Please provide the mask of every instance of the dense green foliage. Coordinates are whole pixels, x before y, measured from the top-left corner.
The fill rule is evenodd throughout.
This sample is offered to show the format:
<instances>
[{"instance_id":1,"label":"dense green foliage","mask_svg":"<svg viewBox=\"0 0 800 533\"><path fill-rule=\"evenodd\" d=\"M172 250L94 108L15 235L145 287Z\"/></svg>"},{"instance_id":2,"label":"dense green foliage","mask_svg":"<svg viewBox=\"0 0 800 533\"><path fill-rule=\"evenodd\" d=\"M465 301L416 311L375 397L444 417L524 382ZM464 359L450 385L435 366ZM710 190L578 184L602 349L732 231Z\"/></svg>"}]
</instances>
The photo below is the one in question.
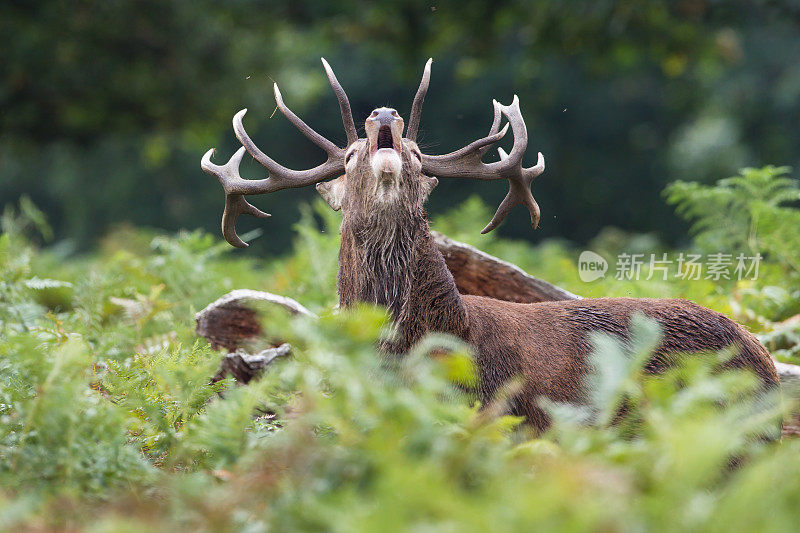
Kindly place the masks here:
<instances>
[{"instance_id":1,"label":"dense green foliage","mask_svg":"<svg viewBox=\"0 0 800 533\"><path fill-rule=\"evenodd\" d=\"M762 340L777 359L796 360L800 357L800 341L797 317L800 313L800 234L797 230L800 226L800 187L797 180L788 177L789 168L769 166L761 169L745 168L736 176L718 181L715 186L703 186L693 182L677 182L670 185L665 192L669 202L677 204L679 213L693 221L697 248L708 252L721 251L764 255L767 259L768 270L759 272L760 282L749 286L745 284L737 288L732 310L738 315L739 320L769 331L762 336Z\"/></svg>"},{"instance_id":2,"label":"dense green foliage","mask_svg":"<svg viewBox=\"0 0 800 533\"><path fill-rule=\"evenodd\" d=\"M800 188L797 181L788 177L789 167L769 167L761 169L746 168L737 176L721 180L714 187L706 187L693 182L676 182L667 189L666 194L669 201L679 206L679 213L696 221L693 229L697 235L697 242L700 247L709 250L747 250L753 253L765 253L784 266L791 285L797 280L800 270L795 251L800 247L800 234L792 229L800 226L800 211L796 208L800 198Z\"/></svg>"},{"instance_id":3,"label":"dense green foliage","mask_svg":"<svg viewBox=\"0 0 800 533\"><path fill-rule=\"evenodd\" d=\"M50 233L43 215L28 200L3 212L0 245L0 529L63 527L107 531L335 530L420 529L471 531L528 529L689 530L790 530L800 521L800 439L768 445L756 439L772 414L734 404L723 407L722 398L749 398L756 380L748 374L711 372L725 354L706 354L656 380L641 375L641 364L659 340L659 327L641 316L634 319L631 345L600 335L593 338L593 394L587 406L547 404L556 424L547 434L535 438L516 418L501 416L504 396L482 410L453 384L473 380L469 347L450 337L430 336L403 358L387 360L377 355L374 343L386 326L386 314L373 307L334 312L338 217L319 201L296 228L292 255L264 264L199 231L166 237L124 227L107 236L93 255L76 259L63 247L38 248L31 237ZM576 264L577 250L563 241L548 241L538 246L477 234L490 209L475 198L433 222L435 228L517 263L537 275L584 295L683 296L732 315L768 337L783 327L776 323L798 307L795 264L800 257L793 241L770 240L768 235L790 233L797 219L796 182L785 178L786 170L767 167L707 186L675 184L668 195L686 214L699 220L696 247L746 245L765 255L758 280L619 280L611 276L590 284L579 281ZM193 313L223 293L236 288L264 289L294 297L322 316L318 321L275 314L265 322L266 334L293 344L293 357L276 362L262 378L240 387L230 379L210 384L220 357L193 334ZM605 254L664 249L652 236L605 231L592 242L591 248ZM784 338L783 357L798 363L796 328ZM750 212L751 218L732 231L724 210ZM700 198L719 215L712 218L692 199ZM628 415L610 424L623 400ZM783 306L775 305L777 287L784 287Z\"/></svg>"},{"instance_id":4,"label":"dense green foliage","mask_svg":"<svg viewBox=\"0 0 800 533\"><path fill-rule=\"evenodd\" d=\"M563 237L584 243L609 224L639 232L658 231L668 243L680 242L686 230L657 196L665 184L679 178L708 182L746 165L759 166L769 162L800 167L797 119L800 103L800 9L797 0L622 0L502 0L460 0L379 2L308 0L210 2L205 0L9 1L0 5L0 199L5 204L27 193L49 216L56 234L85 249L120 221L172 230L201 227L216 233L223 197L217 182L198 171L200 155L214 145L225 159L237 146L229 125L234 112L249 107L246 126L266 152L297 169L321 162L324 154L302 138L279 114L273 117L272 79L280 83L287 103L316 129L340 142L344 139L336 104L318 61L321 55L329 59L350 96L358 123L377 105L393 105L406 117L425 59L435 57L433 79L422 121L422 145L432 152L450 151L486 133L491 120L491 98L507 102L517 93L532 136L528 164L539 150L546 154L548 171L535 182L535 194L543 208L542 230L531 238L523 212L514 212L499 232L524 240ZM255 202L274 216L268 223L271 237L255 243L262 251L287 252L298 207L316 193L312 190L279 193ZM476 193L495 206L507 191L502 184L444 182L431 197L431 211L437 214ZM264 176L256 164L245 162L248 177Z\"/></svg>"}]
</instances>

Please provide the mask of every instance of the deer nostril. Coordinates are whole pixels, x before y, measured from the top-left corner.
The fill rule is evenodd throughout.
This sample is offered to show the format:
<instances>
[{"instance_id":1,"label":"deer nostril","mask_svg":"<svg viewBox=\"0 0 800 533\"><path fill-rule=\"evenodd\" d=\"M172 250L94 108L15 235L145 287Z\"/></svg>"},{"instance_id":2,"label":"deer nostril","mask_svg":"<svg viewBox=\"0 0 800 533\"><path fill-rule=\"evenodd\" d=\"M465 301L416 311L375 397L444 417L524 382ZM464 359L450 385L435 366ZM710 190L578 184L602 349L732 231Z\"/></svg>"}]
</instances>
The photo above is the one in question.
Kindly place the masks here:
<instances>
[{"instance_id":1,"label":"deer nostril","mask_svg":"<svg viewBox=\"0 0 800 533\"><path fill-rule=\"evenodd\" d=\"M385 125L393 123L399 120L402 120L396 110L389 108L384 107L373 110L368 119L369 120L374 121L380 123L381 125Z\"/></svg>"}]
</instances>

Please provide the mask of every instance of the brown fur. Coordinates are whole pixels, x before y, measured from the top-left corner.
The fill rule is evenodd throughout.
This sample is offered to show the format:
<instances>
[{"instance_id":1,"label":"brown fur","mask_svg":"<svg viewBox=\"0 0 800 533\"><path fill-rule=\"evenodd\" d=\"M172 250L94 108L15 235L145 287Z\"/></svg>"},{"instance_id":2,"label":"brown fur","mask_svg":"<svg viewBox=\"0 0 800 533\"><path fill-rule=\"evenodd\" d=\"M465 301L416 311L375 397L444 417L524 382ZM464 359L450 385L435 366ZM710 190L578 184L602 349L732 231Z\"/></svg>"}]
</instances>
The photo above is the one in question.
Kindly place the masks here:
<instances>
[{"instance_id":1,"label":"brown fur","mask_svg":"<svg viewBox=\"0 0 800 533\"><path fill-rule=\"evenodd\" d=\"M361 301L388 306L396 320L397 338L382 346L387 352L403 353L428 332L445 332L460 337L476 348L480 382L478 393L484 403L492 399L501 386L517 375L525 379L522 391L511 403L512 414L523 415L539 431L547 427L549 421L536 402L541 395L560 402L578 402L585 397L584 381L590 347L589 332L601 331L626 339L631 315L639 311L659 322L665 337L645 370L657 374L669 365L669 354L736 347L739 351L728 366L751 369L768 389L778 386L777 373L767 351L749 332L725 316L685 300L661 299L606 298L524 304L460 294L441 254L435 246L422 205L435 182L420 174L421 166L413 156L416 144L404 139L402 150L402 171L393 200L388 202L376 193L379 185L369 168L369 151L367 141L356 147L358 160L347 170L344 197L340 198L343 214L339 280L340 305L345 306Z\"/></svg>"},{"instance_id":2,"label":"brown fur","mask_svg":"<svg viewBox=\"0 0 800 533\"><path fill-rule=\"evenodd\" d=\"M671 354L723 349L734 345L740 350L727 366L752 369L768 389L778 385L777 373L765 348L746 330L723 315L682 299L603 298L527 304L510 303L479 296L461 296L469 312L469 342L479 348L477 363L481 374L480 396L485 400L492 398L500 385L515 375L524 376L524 389L513 405L515 414L523 415L540 430L547 425L546 417L536 403L536 397L543 395L555 401L574 402L583 398L583 381L587 368L587 357L591 349L588 336L589 331L602 331L626 340L628 333L627 327L633 312L640 312L657 321L663 329L663 339L654 356L645 367L648 372L657 373L669 366Z\"/></svg>"}]
</instances>

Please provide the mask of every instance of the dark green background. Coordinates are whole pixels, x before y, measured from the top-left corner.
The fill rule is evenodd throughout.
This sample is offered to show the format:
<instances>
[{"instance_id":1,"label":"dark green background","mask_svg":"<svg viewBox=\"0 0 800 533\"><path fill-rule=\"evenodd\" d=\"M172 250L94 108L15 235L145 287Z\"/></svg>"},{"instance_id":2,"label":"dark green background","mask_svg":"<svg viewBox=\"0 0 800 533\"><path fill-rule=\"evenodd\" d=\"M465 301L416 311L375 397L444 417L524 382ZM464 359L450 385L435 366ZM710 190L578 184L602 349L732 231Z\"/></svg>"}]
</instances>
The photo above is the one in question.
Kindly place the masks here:
<instances>
[{"instance_id":1,"label":"dark green background","mask_svg":"<svg viewBox=\"0 0 800 533\"><path fill-rule=\"evenodd\" d=\"M359 124L375 106L392 105L406 117L426 58L434 56L433 79L422 117L421 144L428 153L449 152L486 133L492 118L491 98L507 103L518 93L532 139L526 163L533 164L538 149L547 157L547 171L533 185L542 210L542 230L531 233L524 209L515 210L500 229L504 234L534 240L558 236L583 242L609 224L633 231L652 231L673 244L687 231L660 197L665 184L678 178L709 182L733 173L742 165L797 165L800 151L800 1L600 1L482 2L469 0L425 2L287 1L71 1L5 2L0 9L0 203L12 202L25 193L49 214L57 236L85 249L114 224L124 223L168 229L203 227L217 234L224 196L214 178L199 171L200 156L210 146L218 147L217 162L224 161L237 147L229 122L235 111L248 106L247 127L264 151L288 166L307 167L322 161L323 153L302 138L280 114L273 116L272 80L279 82L287 104L316 129L339 143L344 139L337 107L318 59L327 57L349 94ZM283 251L298 215L297 204L314 197L314 190L289 190L253 200L274 216L269 221L241 220L240 233L260 225L266 234L255 243L265 252ZM506 193L505 183L443 182L430 198L430 211L437 213L476 193L494 207ZM245 178L265 175L249 157L242 166Z\"/></svg>"}]
</instances>

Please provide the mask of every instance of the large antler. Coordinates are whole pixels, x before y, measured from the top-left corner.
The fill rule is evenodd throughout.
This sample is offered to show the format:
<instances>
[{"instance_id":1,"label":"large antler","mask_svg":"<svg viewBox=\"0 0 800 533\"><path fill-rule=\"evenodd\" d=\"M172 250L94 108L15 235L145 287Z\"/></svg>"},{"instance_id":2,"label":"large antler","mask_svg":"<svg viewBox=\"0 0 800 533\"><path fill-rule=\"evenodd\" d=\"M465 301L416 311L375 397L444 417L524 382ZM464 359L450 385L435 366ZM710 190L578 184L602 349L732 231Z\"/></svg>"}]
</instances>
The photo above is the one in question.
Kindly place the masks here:
<instances>
[{"instance_id":1,"label":"large antler","mask_svg":"<svg viewBox=\"0 0 800 533\"><path fill-rule=\"evenodd\" d=\"M497 227L515 205L522 204L528 208L533 228L537 229L540 216L540 210L532 195L530 188L532 180L545 170L544 156L538 152L538 163L529 169L522 166L522 159L527 147L528 139L526 126L520 111L518 98L515 94L511 105L505 106L493 99L494 119L488 135L454 152L444 155L422 155L422 172L427 175L443 178L466 178L484 180L509 179L509 191L490 222L481 232L485 234ZM409 134L416 136L422 102L428 87L430 75L430 60L428 61L413 107L412 117L409 123ZM510 124L514 137L514 145L508 154L499 147L500 161L484 164L482 157L494 143L503 138ZM508 118L508 124L500 131L501 114Z\"/></svg>"},{"instance_id":2,"label":"large antler","mask_svg":"<svg viewBox=\"0 0 800 533\"><path fill-rule=\"evenodd\" d=\"M222 185L226 195L225 207L222 219L222 231L226 240L234 246L242 248L249 246L237 236L235 228L236 217L241 214L247 214L260 218L271 216L259 210L244 199L245 195L269 193L288 188L297 188L312 185L342 174L344 170L344 159L345 149L339 147L315 131L290 110L284 103L276 83L274 89L275 97L278 108L307 138L326 152L328 156L325 162L313 168L305 170L293 170L279 164L260 150L251 139L244 128L242 120L248 109L240 110L233 118L233 127L236 135L243 146L234 154L226 164L220 166L211 162L211 157L214 152L213 147L202 158L201 167L204 171L217 177ZM343 121L348 140L348 146L357 140L357 136L348 99L345 93L327 62L322 58L323 65L339 102ZM255 180L244 180L239 173L239 166L246 151L269 171L269 178Z\"/></svg>"}]
</instances>

